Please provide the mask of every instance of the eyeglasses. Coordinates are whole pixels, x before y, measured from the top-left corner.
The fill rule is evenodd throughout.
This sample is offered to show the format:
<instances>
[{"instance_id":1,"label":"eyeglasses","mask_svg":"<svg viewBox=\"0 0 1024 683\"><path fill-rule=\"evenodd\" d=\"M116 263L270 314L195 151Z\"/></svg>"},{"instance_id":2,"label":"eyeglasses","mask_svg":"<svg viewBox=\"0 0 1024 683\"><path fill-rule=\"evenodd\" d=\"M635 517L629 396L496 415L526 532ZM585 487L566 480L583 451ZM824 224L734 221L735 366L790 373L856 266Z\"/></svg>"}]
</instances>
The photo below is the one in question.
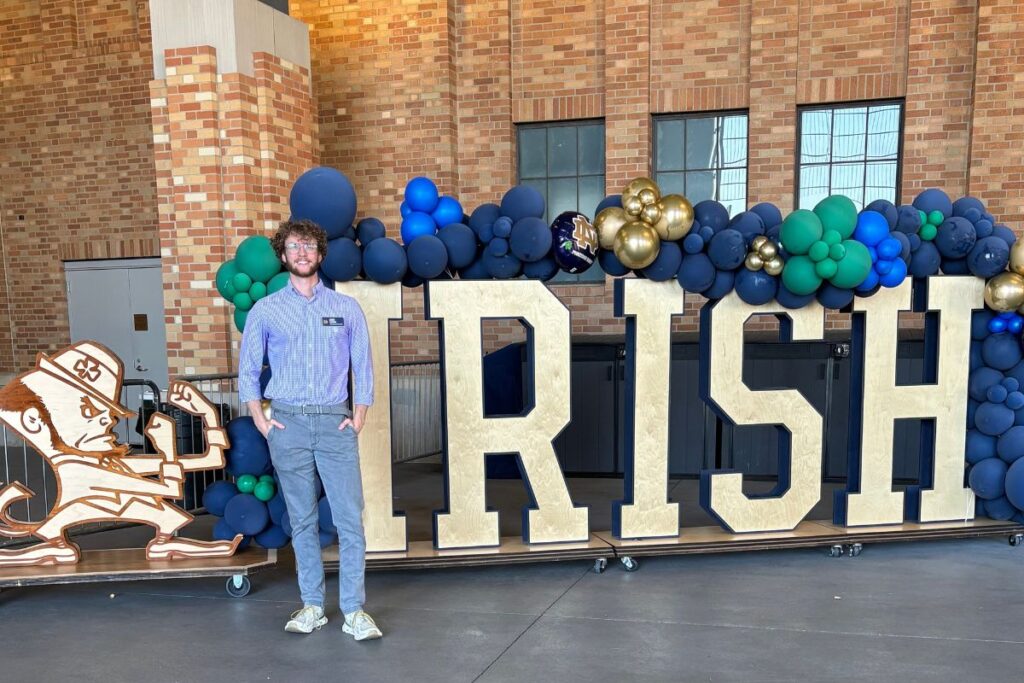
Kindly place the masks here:
<instances>
[{"instance_id":1,"label":"eyeglasses","mask_svg":"<svg viewBox=\"0 0 1024 683\"><path fill-rule=\"evenodd\" d=\"M318 251L318 245L315 241L311 243L307 242L289 242L284 246L288 252L296 252L300 250L300 248L308 252L314 252Z\"/></svg>"}]
</instances>

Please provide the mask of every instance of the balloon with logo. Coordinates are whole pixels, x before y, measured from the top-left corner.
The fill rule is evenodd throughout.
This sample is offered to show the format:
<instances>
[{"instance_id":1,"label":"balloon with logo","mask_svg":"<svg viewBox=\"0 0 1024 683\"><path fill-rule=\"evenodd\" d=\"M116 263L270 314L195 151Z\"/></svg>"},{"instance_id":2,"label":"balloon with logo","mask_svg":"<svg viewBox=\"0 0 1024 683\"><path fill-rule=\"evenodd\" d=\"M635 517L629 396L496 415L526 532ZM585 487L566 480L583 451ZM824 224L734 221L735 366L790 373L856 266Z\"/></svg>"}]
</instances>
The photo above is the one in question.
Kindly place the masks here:
<instances>
[{"instance_id":1,"label":"balloon with logo","mask_svg":"<svg viewBox=\"0 0 1024 683\"><path fill-rule=\"evenodd\" d=\"M576 211L566 211L558 215L551 225L554 258L560 269L571 274L581 273L590 268L597 259L598 249L598 234L586 216Z\"/></svg>"}]
</instances>

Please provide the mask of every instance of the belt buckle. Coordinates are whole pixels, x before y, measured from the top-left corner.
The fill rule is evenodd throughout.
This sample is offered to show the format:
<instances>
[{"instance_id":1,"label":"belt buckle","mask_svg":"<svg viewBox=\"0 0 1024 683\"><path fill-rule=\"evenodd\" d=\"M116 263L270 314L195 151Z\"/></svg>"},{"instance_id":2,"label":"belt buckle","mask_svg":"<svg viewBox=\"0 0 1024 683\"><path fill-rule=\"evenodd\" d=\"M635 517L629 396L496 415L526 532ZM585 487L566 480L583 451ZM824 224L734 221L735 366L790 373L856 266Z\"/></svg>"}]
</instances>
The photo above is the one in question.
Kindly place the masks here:
<instances>
[{"instance_id":1,"label":"belt buckle","mask_svg":"<svg viewBox=\"0 0 1024 683\"><path fill-rule=\"evenodd\" d=\"M315 405L302 405L302 414L320 414L320 407Z\"/></svg>"}]
</instances>

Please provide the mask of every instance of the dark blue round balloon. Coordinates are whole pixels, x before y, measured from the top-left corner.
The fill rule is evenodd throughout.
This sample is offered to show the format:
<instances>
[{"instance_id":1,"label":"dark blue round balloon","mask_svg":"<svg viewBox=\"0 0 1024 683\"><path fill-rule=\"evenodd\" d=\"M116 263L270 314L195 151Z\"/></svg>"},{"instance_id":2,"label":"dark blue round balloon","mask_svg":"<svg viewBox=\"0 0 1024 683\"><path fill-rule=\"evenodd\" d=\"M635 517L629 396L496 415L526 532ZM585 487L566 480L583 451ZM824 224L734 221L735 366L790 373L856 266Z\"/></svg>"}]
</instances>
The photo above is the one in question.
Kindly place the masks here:
<instances>
[{"instance_id":1,"label":"dark blue round balloon","mask_svg":"<svg viewBox=\"0 0 1024 683\"><path fill-rule=\"evenodd\" d=\"M973 210L977 212L980 217L985 211L984 204L977 198L970 196L965 196L958 199L952 203L952 215L957 216L964 216L968 211Z\"/></svg>"},{"instance_id":2,"label":"dark blue round balloon","mask_svg":"<svg viewBox=\"0 0 1024 683\"><path fill-rule=\"evenodd\" d=\"M898 207L897 214L896 230L909 234L916 234L921 226L920 212L912 206L908 205Z\"/></svg>"},{"instance_id":3,"label":"dark blue round balloon","mask_svg":"<svg viewBox=\"0 0 1024 683\"><path fill-rule=\"evenodd\" d=\"M1009 499L1010 503L1020 510L1024 511L1024 459L1018 459L1009 467L1004 479L1004 488L1006 497Z\"/></svg>"},{"instance_id":4,"label":"dark blue round balloon","mask_svg":"<svg viewBox=\"0 0 1024 683\"><path fill-rule=\"evenodd\" d=\"M336 533L326 532L322 530L319 530L319 541L321 549L331 546L337 542L337 537Z\"/></svg>"},{"instance_id":5,"label":"dark blue round balloon","mask_svg":"<svg viewBox=\"0 0 1024 683\"><path fill-rule=\"evenodd\" d=\"M853 238L868 246L876 246L889 236L889 226L884 216L880 213L874 211L864 210L858 216Z\"/></svg>"},{"instance_id":6,"label":"dark blue round balloon","mask_svg":"<svg viewBox=\"0 0 1024 683\"><path fill-rule=\"evenodd\" d=\"M318 523L321 530L329 533L336 534L337 532L334 522L329 501L326 495L320 498L318 504Z\"/></svg>"},{"instance_id":7,"label":"dark blue round balloon","mask_svg":"<svg viewBox=\"0 0 1024 683\"><path fill-rule=\"evenodd\" d=\"M968 381L968 393L970 398L980 402L987 400L987 394L989 389L1002 381L1003 377L1003 373L990 367L981 367L970 373Z\"/></svg>"},{"instance_id":8,"label":"dark blue round balloon","mask_svg":"<svg viewBox=\"0 0 1024 683\"><path fill-rule=\"evenodd\" d=\"M969 354L969 368L971 371L984 366L984 364L981 352L981 346L980 342L972 342Z\"/></svg>"},{"instance_id":9,"label":"dark blue round balloon","mask_svg":"<svg viewBox=\"0 0 1024 683\"><path fill-rule=\"evenodd\" d=\"M726 228L729 221L728 211L723 205L716 201L708 199L700 202L694 206L694 214L695 218L702 226L711 228L715 233Z\"/></svg>"},{"instance_id":10,"label":"dark blue round balloon","mask_svg":"<svg viewBox=\"0 0 1024 683\"><path fill-rule=\"evenodd\" d=\"M802 308L812 302L816 298L814 293L803 295L797 295L793 293L780 281L777 288L776 299L779 304L788 309L794 310Z\"/></svg>"},{"instance_id":11,"label":"dark blue round balloon","mask_svg":"<svg viewBox=\"0 0 1024 683\"><path fill-rule=\"evenodd\" d=\"M272 523L279 526L286 511L286 505L278 484L276 493L267 503L268 513Z\"/></svg>"},{"instance_id":12,"label":"dark blue round balloon","mask_svg":"<svg viewBox=\"0 0 1024 683\"><path fill-rule=\"evenodd\" d=\"M1004 225L996 225L993 229L992 236L1003 240L1008 246L1012 246L1016 241L1016 234L1011 229Z\"/></svg>"},{"instance_id":13,"label":"dark blue round balloon","mask_svg":"<svg viewBox=\"0 0 1024 683\"><path fill-rule=\"evenodd\" d=\"M916 278L924 278L929 277L938 273L941 262L941 256L935 245L931 242L922 242L920 246L911 256L910 271L911 275Z\"/></svg>"},{"instance_id":14,"label":"dark blue round balloon","mask_svg":"<svg viewBox=\"0 0 1024 683\"><path fill-rule=\"evenodd\" d=\"M285 532L289 537L293 537L293 529L290 521L290 517L286 509L281 519L280 525Z\"/></svg>"},{"instance_id":15,"label":"dark blue round balloon","mask_svg":"<svg viewBox=\"0 0 1024 683\"><path fill-rule=\"evenodd\" d=\"M971 338L976 341L981 341L988 337L989 333L988 325L996 317L995 313L987 309L982 309L984 310L976 311L972 314L971 329Z\"/></svg>"},{"instance_id":16,"label":"dark blue round balloon","mask_svg":"<svg viewBox=\"0 0 1024 683\"><path fill-rule=\"evenodd\" d=\"M700 234L695 233L691 233L686 235L682 242L683 249L688 254L694 254L701 253L704 249L705 243Z\"/></svg>"},{"instance_id":17,"label":"dark blue round balloon","mask_svg":"<svg viewBox=\"0 0 1024 683\"><path fill-rule=\"evenodd\" d=\"M911 243L909 237L904 233L898 231L890 233L890 238L896 241L900 247L899 257L909 266L911 255Z\"/></svg>"},{"instance_id":18,"label":"dark blue round balloon","mask_svg":"<svg viewBox=\"0 0 1024 683\"><path fill-rule=\"evenodd\" d=\"M420 236L427 235L433 235L437 232L437 227L433 219L429 214L414 210L411 214L402 220L400 231L403 243L408 244Z\"/></svg>"},{"instance_id":19,"label":"dark blue round balloon","mask_svg":"<svg viewBox=\"0 0 1024 683\"><path fill-rule=\"evenodd\" d=\"M271 466L267 441L255 426L252 417L248 416L235 418L228 422L226 429L231 447L225 452L227 472L235 477L250 474L257 477L268 472Z\"/></svg>"},{"instance_id":20,"label":"dark blue round balloon","mask_svg":"<svg viewBox=\"0 0 1024 683\"><path fill-rule=\"evenodd\" d=\"M436 235L425 235L415 238L407 247L408 270L412 272L425 280L430 280L440 275L448 267L448 254L445 245Z\"/></svg>"},{"instance_id":21,"label":"dark blue round balloon","mask_svg":"<svg viewBox=\"0 0 1024 683\"><path fill-rule=\"evenodd\" d=\"M701 226L699 230L695 230L691 229L691 232L696 232L702 239L705 244L710 242L716 232L710 227Z\"/></svg>"},{"instance_id":22,"label":"dark blue round balloon","mask_svg":"<svg viewBox=\"0 0 1024 683\"><path fill-rule=\"evenodd\" d=\"M991 278L1005 269L1009 261L1009 247L1005 242L997 237L990 236L978 240L966 258L968 269L973 275L984 278Z\"/></svg>"},{"instance_id":23,"label":"dark blue round balloon","mask_svg":"<svg viewBox=\"0 0 1024 683\"><path fill-rule=\"evenodd\" d=\"M507 240L499 237L494 237L488 244L486 248L486 252L496 257L502 257L509 253L509 244Z\"/></svg>"},{"instance_id":24,"label":"dark blue round balloon","mask_svg":"<svg viewBox=\"0 0 1024 683\"><path fill-rule=\"evenodd\" d=\"M513 227L513 223L511 219L502 215L494 222L493 229L493 233L494 237L505 238L507 239L510 235ZM543 223L542 219L535 218L531 220L537 220ZM545 223L546 229L548 227Z\"/></svg>"},{"instance_id":25,"label":"dark blue round balloon","mask_svg":"<svg viewBox=\"0 0 1024 683\"><path fill-rule=\"evenodd\" d=\"M914 233L910 234L904 233L911 247L911 253L916 252L921 246L923 241L918 234Z\"/></svg>"},{"instance_id":26,"label":"dark blue round balloon","mask_svg":"<svg viewBox=\"0 0 1024 683\"><path fill-rule=\"evenodd\" d=\"M515 222L523 218L530 217L543 218L545 214L545 203L544 198L538 190L528 185L519 185L507 191L500 202L501 214L510 218Z\"/></svg>"},{"instance_id":27,"label":"dark blue round balloon","mask_svg":"<svg viewBox=\"0 0 1024 683\"><path fill-rule=\"evenodd\" d=\"M360 274L362 266L362 253L358 245L350 239L342 237L328 241L327 252L321 264L321 269L328 278L336 282L343 282L353 280Z\"/></svg>"},{"instance_id":28,"label":"dark blue round balloon","mask_svg":"<svg viewBox=\"0 0 1024 683\"><path fill-rule=\"evenodd\" d=\"M981 219L975 223L975 230L979 239L992 236L994 232L994 225L987 220Z\"/></svg>"},{"instance_id":29,"label":"dark blue round balloon","mask_svg":"<svg viewBox=\"0 0 1024 683\"><path fill-rule=\"evenodd\" d=\"M410 270L407 270L401 281L403 287L414 288L421 286L425 280L421 277Z\"/></svg>"},{"instance_id":30,"label":"dark blue round balloon","mask_svg":"<svg viewBox=\"0 0 1024 683\"><path fill-rule=\"evenodd\" d=\"M206 487L202 497L203 508L206 508L207 512L215 516L222 517L224 513L225 506L229 500L239 493L235 484L229 481L217 481Z\"/></svg>"},{"instance_id":31,"label":"dark blue round balloon","mask_svg":"<svg viewBox=\"0 0 1024 683\"><path fill-rule=\"evenodd\" d=\"M594 211L595 216L605 208L614 207L622 208L621 194L617 194L615 195L608 195L598 204Z\"/></svg>"},{"instance_id":32,"label":"dark blue round balloon","mask_svg":"<svg viewBox=\"0 0 1024 683\"><path fill-rule=\"evenodd\" d=\"M360 220L356 226L356 232L359 243L364 247L375 239L385 237L386 233L386 228L383 222L376 218L372 217L368 217Z\"/></svg>"},{"instance_id":33,"label":"dark blue round balloon","mask_svg":"<svg viewBox=\"0 0 1024 683\"><path fill-rule=\"evenodd\" d=\"M1013 426L1000 436L999 436L994 454L1010 464L1024 456L1024 426Z\"/></svg>"},{"instance_id":34,"label":"dark blue round balloon","mask_svg":"<svg viewBox=\"0 0 1024 683\"><path fill-rule=\"evenodd\" d=\"M783 220L781 212L776 206L770 203L764 202L751 207L750 211L758 215L762 220L763 225L766 230L770 229L781 224Z\"/></svg>"},{"instance_id":35,"label":"dark blue round balloon","mask_svg":"<svg viewBox=\"0 0 1024 683\"><path fill-rule=\"evenodd\" d=\"M558 265L550 254L538 260L530 262L522 263L522 271L524 276L530 279L538 279L544 281L548 281L560 272Z\"/></svg>"},{"instance_id":36,"label":"dark blue round balloon","mask_svg":"<svg viewBox=\"0 0 1024 683\"><path fill-rule=\"evenodd\" d=\"M486 280L492 277L488 270L486 265L483 260L483 253L477 255L477 258L469 265L459 270L459 278L465 280Z\"/></svg>"},{"instance_id":37,"label":"dark blue round balloon","mask_svg":"<svg viewBox=\"0 0 1024 683\"><path fill-rule=\"evenodd\" d=\"M933 211L938 211L942 213L944 217L948 218L953 215L953 208L951 200L946 193L941 190L934 188L924 190L913 200L913 206L928 215Z\"/></svg>"},{"instance_id":38,"label":"dark blue round balloon","mask_svg":"<svg viewBox=\"0 0 1024 683\"><path fill-rule=\"evenodd\" d=\"M730 271L716 270L714 282L703 294L706 298L713 300L722 298L729 294L734 288L735 276L735 271Z\"/></svg>"},{"instance_id":39,"label":"dark blue round balloon","mask_svg":"<svg viewBox=\"0 0 1024 683\"><path fill-rule=\"evenodd\" d=\"M349 226L342 234L342 236L355 241L357 238L357 231L355 226Z\"/></svg>"},{"instance_id":40,"label":"dark blue round balloon","mask_svg":"<svg viewBox=\"0 0 1024 683\"><path fill-rule=\"evenodd\" d=\"M281 526L272 524L258 534L254 536L253 540L260 546L267 549L277 549L282 548L288 544L290 539Z\"/></svg>"},{"instance_id":41,"label":"dark blue round balloon","mask_svg":"<svg viewBox=\"0 0 1024 683\"><path fill-rule=\"evenodd\" d=\"M890 230L896 230L898 221L898 209L893 203L883 199L878 199L873 201L865 207L865 211L872 211L881 214L886 220Z\"/></svg>"},{"instance_id":42,"label":"dark blue round balloon","mask_svg":"<svg viewBox=\"0 0 1024 683\"><path fill-rule=\"evenodd\" d=\"M734 285L737 295L745 302L751 305L763 305L775 298L778 286L778 279L768 274L763 270L752 271L742 267L736 272Z\"/></svg>"},{"instance_id":43,"label":"dark blue round balloon","mask_svg":"<svg viewBox=\"0 0 1024 683\"><path fill-rule=\"evenodd\" d=\"M257 534L264 530L269 522L269 515L266 504L259 500L252 494L240 493L227 502L225 509L224 519L235 531L249 536Z\"/></svg>"},{"instance_id":44,"label":"dark blue round balloon","mask_svg":"<svg viewBox=\"0 0 1024 683\"><path fill-rule=\"evenodd\" d=\"M941 267L943 273L947 275L965 275L969 272L966 258L961 259L953 259L943 260Z\"/></svg>"},{"instance_id":45,"label":"dark blue round balloon","mask_svg":"<svg viewBox=\"0 0 1024 683\"><path fill-rule=\"evenodd\" d=\"M439 198L436 208L430 213L437 227L440 228L453 223L460 223L463 219L463 210L461 205L457 199L449 196L443 196Z\"/></svg>"},{"instance_id":46,"label":"dark blue round balloon","mask_svg":"<svg viewBox=\"0 0 1024 683\"><path fill-rule=\"evenodd\" d=\"M967 424L969 428L973 428L975 425L975 416L977 409L980 405L980 402L976 401L973 399L968 399Z\"/></svg>"},{"instance_id":47,"label":"dark blue round balloon","mask_svg":"<svg viewBox=\"0 0 1024 683\"><path fill-rule=\"evenodd\" d=\"M1012 519L1017 511L1005 495L993 500L985 500L984 505L985 515L993 520L1004 521Z\"/></svg>"},{"instance_id":48,"label":"dark blue round balloon","mask_svg":"<svg viewBox=\"0 0 1024 683\"><path fill-rule=\"evenodd\" d=\"M966 461L972 465L983 460L997 456L997 445L999 440L995 437L983 433L975 429L969 429L967 433L965 450L966 454Z\"/></svg>"},{"instance_id":49,"label":"dark blue round balloon","mask_svg":"<svg viewBox=\"0 0 1024 683\"><path fill-rule=\"evenodd\" d=\"M405 250L396 242L389 238L376 239L365 247L363 254L363 268L368 277L379 284L392 284L401 280L407 269L407 259Z\"/></svg>"},{"instance_id":50,"label":"dark blue round balloon","mask_svg":"<svg viewBox=\"0 0 1024 683\"><path fill-rule=\"evenodd\" d=\"M601 269L608 275L614 277L618 277L623 276L630 272L630 269L628 268L618 260L613 251L600 249L598 258Z\"/></svg>"},{"instance_id":51,"label":"dark blue round balloon","mask_svg":"<svg viewBox=\"0 0 1024 683\"><path fill-rule=\"evenodd\" d=\"M738 230L727 228L717 232L711 240L708 249L708 255L717 270L735 270L743 263L747 253L747 244L742 234Z\"/></svg>"},{"instance_id":52,"label":"dark blue round balloon","mask_svg":"<svg viewBox=\"0 0 1024 683\"><path fill-rule=\"evenodd\" d=\"M405 202L409 208L416 212L421 212L429 215L437 206L439 199L439 193L436 184L428 178L420 176L414 178L407 183L404 194Z\"/></svg>"},{"instance_id":53,"label":"dark blue round balloon","mask_svg":"<svg viewBox=\"0 0 1024 683\"><path fill-rule=\"evenodd\" d=\"M989 458L979 462L972 467L968 477L970 487L978 497L987 500L993 500L1004 495L1005 491L1005 479L1008 469L1007 463L998 458Z\"/></svg>"},{"instance_id":54,"label":"dark blue round balloon","mask_svg":"<svg viewBox=\"0 0 1024 683\"><path fill-rule=\"evenodd\" d=\"M501 215L500 209L496 204L488 203L475 208L471 215L468 224L479 236L484 228L492 230L495 222ZM480 240L483 242L489 241L489 237L488 240Z\"/></svg>"},{"instance_id":55,"label":"dark blue round balloon","mask_svg":"<svg viewBox=\"0 0 1024 683\"><path fill-rule=\"evenodd\" d=\"M982 357L986 365L997 370L1007 371L1020 363L1023 357L1020 341L1015 335L1005 334L994 334L984 340L982 348Z\"/></svg>"},{"instance_id":56,"label":"dark blue round balloon","mask_svg":"<svg viewBox=\"0 0 1024 683\"><path fill-rule=\"evenodd\" d=\"M702 253L684 255L677 273L677 279L680 285L687 291L694 293L702 293L711 287L715 280L716 269L706 254Z\"/></svg>"},{"instance_id":57,"label":"dark blue round balloon","mask_svg":"<svg viewBox=\"0 0 1024 683\"><path fill-rule=\"evenodd\" d=\"M976 224L983 219L982 218L981 211L975 208L970 208L962 216L974 224ZM956 210L954 207L954 215L956 215Z\"/></svg>"},{"instance_id":58,"label":"dark blue round balloon","mask_svg":"<svg viewBox=\"0 0 1024 683\"><path fill-rule=\"evenodd\" d=\"M752 211L746 211L738 213L727 226L740 232L749 245L756 236L765 234L765 228L764 223L759 214Z\"/></svg>"},{"instance_id":59,"label":"dark blue round balloon","mask_svg":"<svg viewBox=\"0 0 1024 683\"><path fill-rule=\"evenodd\" d=\"M552 252L555 260L563 271L573 274L583 273L597 260L598 242L597 232L585 215L572 211L566 211L558 215L550 226L552 237Z\"/></svg>"},{"instance_id":60,"label":"dark blue round balloon","mask_svg":"<svg viewBox=\"0 0 1024 683\"><path fill-rule=\"evenodd\" d=\"M683 253L676 242L666 241L661 243L658 255L650 265L643 269L643 275L647 278L654 281L666 281L675 277L681 264Z\"/></svg>"},{"instance_id":61,"label":"dark blue round balloon","mask_svg":"<svg viewBox=\"0 0 1024 683\"><path fill-rule=\"evenodd\" d=\"M212 533L213 540L218 541L232 541L238 534L237 530L232 529L226 520L220 519L214 526ZM237 552L244 550L250 545L251 539L249 536L244 536L236 548Z\"/></svg>"},{"instance_id":62,"label":"dark blue round balloon","mask_svg":"<svg viewBox=\"0 0 1024 683\"><path fill-rule=\"evenodd\" d=\"M538 261L548 255L551 251L553 240L553 231L541 218L527 217L516 222L511 229L509 236L509 242L512 253L520 260L526 263Z\"/></svg>"},{"instance_id":63,"label":"dark blue round balloon","mask_svg":"<svg viewBox=\"0 0 1024 683\"><path fill-rule=\"evenodd\" d=\"M831 284L826 282L818 290L816 295L819 302L826 308L837 310L845 309L853 300L854 296L854 291L850 289L844 289L838 288Z\"/></svg>"},{"instance_id":64,"label":"dark blue round balloon","mask_svg":"<svg viewBox=\"0 0 1024 683\"><path fill-rule=\"evenodd\" d=\"M304 173L294 182L289 197L289 206L294 220L306 219L311 220L325 230L329 239L340 237L353 223L357 208L357 200L355 191L350 181L340 172L333 168L325 167L316 167Z\"/></svg>"},{"instance_id":65,"label":"dark blue round balloon","mask_svg":"<svg viewBox=\"0 0 1024 683\"><path fill-rule=\"evenodd\" d=\"M437 235L444 245L448 253L448 265L453 268L460 269L470 265L476 256L477 246L476 235L472 229L463 223L451 223L440 229Z\"/></svg>"},{"instance_id":66,"label":"dark blue round balloon","mask_svg":"<svg viewBox=\"0 0 1024 683\"><path fill-rule=\"evenodd\" d=\"M1024 362L1022 362L1005 372L1006 377L1011 377L1017 380L1020 385L1024 386Z\"/></svg>"},{"instance_id":67,"label":"dark blue round balloon","mask_svg":"<svg viewBox=\"0 0 1024 683\"><path fill-rule=\"evenodd\" d=\"M934 240L935 245L944 259L960 259L965 257L975 245L977 239L977 235L973 225L965 219L960 217L949 217L938 226L936 236Z\"/></svg>"},{"instance_id":68,"label":"dark blue round balloon","mask_svg":"<svg viewBox=\"0 0 1024 683\"><path fill-rule=\"evenodd\" d=\"M986 401L979 406L975 413L975 424L979 431L990 436L999 436L1013 426L1015 421L1015 413L1005 405Z\"/></svg>"},{"instance_id":69,"label":"dark blue round balloon","mask_svg":"<svg viewBox=\"0 0 1024 683\"><path fill-rule=\"evenodd\" d=\"M519 275L522 265L520 261L511 254L507 254L503 256L496 256L486 250L482 259L487 272L493 277L497 279L506 279L513 278Z\"/></svg>"}]
</instances>

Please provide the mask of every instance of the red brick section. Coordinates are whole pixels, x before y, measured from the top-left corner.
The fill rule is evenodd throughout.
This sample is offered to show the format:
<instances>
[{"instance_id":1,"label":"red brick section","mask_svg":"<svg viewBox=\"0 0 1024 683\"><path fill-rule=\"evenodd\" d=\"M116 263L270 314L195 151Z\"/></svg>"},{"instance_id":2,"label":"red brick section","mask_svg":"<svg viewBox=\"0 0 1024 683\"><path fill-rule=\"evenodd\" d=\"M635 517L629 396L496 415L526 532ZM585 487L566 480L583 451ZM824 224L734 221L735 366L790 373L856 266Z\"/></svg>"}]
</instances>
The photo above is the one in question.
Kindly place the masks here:
<instances>
[{"instance_id":1,"label":"red brick section","mask_svg":"<svg viewBox=\"0 0 1024 683\"><path fill-rule=\"evenodd\" d=\"M909 0L910 10L902 181L902 202L909 202L922 190L931 187L941 188L955 198L965 193L969 158L976 19L976 0Z\"/></svg>"},{"instance_id":2,"label":"red brick section","mask_svg":"<svg viewBox=\"0 0 1024 683\"><path fill-rule=\"evenodd\" d=\"M1024 24L1024 5L1015 0L982 0L979 4L975 97L970 166L969 192L983 200L997 220L1008 225L1020 235L1024 224L1024 81L1021 77L1021 66L1024 62L1024 40L1020 37Z\"/></svg>"},{"instance_id":3,"label":"red brick section","mask_svg":"<svg viewBox=\"0 0 1024 683\"><path fill-rule=\"evenodd\" d=\"M4 2L0 8L0 297L0 372L19 372L30 365L38 351L52 351L69 341L67 302L62 258L121 256L155 256L156 209L152 143L147 84L152 75L148 3L143 0L107 1L107 12L88 12L90 3L67 0L38 0L25 2Z\"/></svg>"}]
</instances>

